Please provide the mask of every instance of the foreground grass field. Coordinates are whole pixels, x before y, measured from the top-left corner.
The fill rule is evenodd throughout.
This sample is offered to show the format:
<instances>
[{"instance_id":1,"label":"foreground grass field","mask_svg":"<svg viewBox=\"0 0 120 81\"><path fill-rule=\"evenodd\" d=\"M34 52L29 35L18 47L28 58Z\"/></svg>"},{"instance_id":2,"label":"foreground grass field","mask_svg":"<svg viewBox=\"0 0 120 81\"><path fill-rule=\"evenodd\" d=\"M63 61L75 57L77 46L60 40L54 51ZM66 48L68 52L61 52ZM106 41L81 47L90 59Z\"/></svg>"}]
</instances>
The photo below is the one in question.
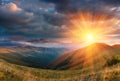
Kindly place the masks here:
<instances>
[{"instance_id":1,"label":"foreground grass field","mask_svg":"<svg viewBox=\"0 0 120 81\"><path fill-rule=\"evenodd\" d=\"M113 67L106 68L102 70L95 72L97 71L90 71L89 68L80 70L64 70L60 71L54 70L48 70L38 69L26 67L13 64L11 64L3 60L0 60L0 81L120 81L120 65L119 63L115 65L111 66Z\"/></svg>"}]
</instances>

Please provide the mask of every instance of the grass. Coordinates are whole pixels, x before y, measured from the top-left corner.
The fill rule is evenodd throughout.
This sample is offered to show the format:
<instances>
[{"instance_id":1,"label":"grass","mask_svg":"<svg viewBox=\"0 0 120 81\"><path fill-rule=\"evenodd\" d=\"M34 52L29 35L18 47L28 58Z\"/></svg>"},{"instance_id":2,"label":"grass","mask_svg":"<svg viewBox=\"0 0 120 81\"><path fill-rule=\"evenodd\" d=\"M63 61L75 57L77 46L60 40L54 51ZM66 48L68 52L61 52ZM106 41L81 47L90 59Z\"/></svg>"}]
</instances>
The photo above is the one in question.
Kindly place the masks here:
<instances>
[{"instance_id":1,"label":"grass","mask_svg":"<svg viewBox=\"0 0 120 81\"><path fill-rule=\"evenodd\" d=\"M120 81L120 65L119 63L115 65L111 66L113 67L108 67L104 69L97 72L91 71L89 69L79 70L61 70L63 71L55 70L49 70L39 69L31 68L23 66L15 65L16 64L11 64L3 60L0 60L0 81Z\"/></svg>"},{"instance_id":2,"label":"grass","mask_svg":"<svg viewBox=\"0 0 120 81\"><path fill-rule=\"evenodd\" d=\"M74 69L64 70L54 70L40 69L32 68L15 64L11 64L12 62L13 61L17 63L21 63L21 61L18 61L20 57L13 55L11 58L10 54L2 55L1 53L0 58L0 81L120 81L120 51L119 51L120 49L115 49L109 50L110 56L111 57L107 58L104 53L106 53L107 52L102 52L102 54L100 49L100 53L98 50L97 56L98 58L98 55L103 55L105 60L107 61L105 67L103 61L99 57L99 61L96 57L95 61L97 67L93 69L91 69L91 67L82 68L80 69L77 65L78 69ZM99 66L103 65L103 67L99 67ZM106 49L109 49L109 45L108 48ZM79 53L78 51L77 53ZM94 55L96 56L96 54ZM2 60L3 59L5 60Z\"/></svg>"}]
</instances>

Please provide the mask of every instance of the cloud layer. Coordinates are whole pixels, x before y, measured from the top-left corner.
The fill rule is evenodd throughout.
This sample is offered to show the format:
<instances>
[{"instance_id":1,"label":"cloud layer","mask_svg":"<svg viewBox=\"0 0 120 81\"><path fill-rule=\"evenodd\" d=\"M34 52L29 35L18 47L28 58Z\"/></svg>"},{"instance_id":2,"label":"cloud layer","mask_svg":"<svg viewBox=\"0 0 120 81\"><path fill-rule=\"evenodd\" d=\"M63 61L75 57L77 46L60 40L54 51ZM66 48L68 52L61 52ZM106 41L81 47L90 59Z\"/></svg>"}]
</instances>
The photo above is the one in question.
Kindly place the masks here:
<instances>
[{"instance_id":1,"label":"cloud layer","mask_svg":"<svg viewBox=\"0 0 120 81\"><path fill-rule=\"evenodd\" d=\"M10 36L18 35L26 37L34 38L38 37L39 38L57 38L61 37L61 33L62 33L70 29L68 25L69 21L67 18L68 13L72 13L74 14L81 11L89 11L93 13L93 14L98 13L104 13L110 16L114 19L114 18L118 20L119 20L120 16L120 1L118 0L12 0L10 1L8 0L8 2L2 2L2 5L0 5L0 35L5 35L3 34ZM119 23L116 24L112 27L115 29L117 35L118 34L120 33L116 30L120 29L119 24Z\"/></svg>"}]
</instances>

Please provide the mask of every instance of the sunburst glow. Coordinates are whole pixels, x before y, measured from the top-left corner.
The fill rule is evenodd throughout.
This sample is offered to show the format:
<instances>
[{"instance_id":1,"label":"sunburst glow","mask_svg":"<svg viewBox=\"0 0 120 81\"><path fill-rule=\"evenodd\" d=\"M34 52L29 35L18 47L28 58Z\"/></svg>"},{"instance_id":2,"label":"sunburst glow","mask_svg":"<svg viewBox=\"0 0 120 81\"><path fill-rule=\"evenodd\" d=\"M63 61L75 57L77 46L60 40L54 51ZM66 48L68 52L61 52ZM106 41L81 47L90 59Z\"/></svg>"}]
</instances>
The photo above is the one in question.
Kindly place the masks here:
<instances>
[{"instance_id":1,"label":"sunburst glow","mask_svg":"<svg viewBox=\"0 0 120 81\"><path fill-rule=\"evenodd\" d=\"M94 40L94 36L92 34L88 34L86 38L87 38L88 41L93 41Z\"/></svg>"},{"instance_id":2,"label":"sunburst glow","mask_svg":"<svg viewBox=\"0 0 120 81\"><path fill-rule=\"evenodd\" d=\"M114 25L119 23L118 20L117 20L106 14L102 13L103 14L99 13L96 13L96 14L89 12L81 12L77 13L75 15L71 14L68 15L68 18L70 22L68 26L69 26L69 30L68 30L64 33L62 34L65 36L69 37L72 41L77 42L99 42L99 41L108 39L107 36L108 34L113 32L115 30L111 27Z\"/></svg>"}]
</instances>

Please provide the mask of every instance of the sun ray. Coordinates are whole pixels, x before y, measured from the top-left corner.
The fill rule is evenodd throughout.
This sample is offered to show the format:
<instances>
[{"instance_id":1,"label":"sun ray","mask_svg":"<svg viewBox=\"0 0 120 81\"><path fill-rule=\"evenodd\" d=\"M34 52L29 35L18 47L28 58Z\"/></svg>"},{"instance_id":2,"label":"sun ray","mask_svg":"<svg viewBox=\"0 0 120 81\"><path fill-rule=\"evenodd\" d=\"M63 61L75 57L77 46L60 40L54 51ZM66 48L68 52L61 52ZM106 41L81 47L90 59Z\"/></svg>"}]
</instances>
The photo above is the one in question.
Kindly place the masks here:
<instances>
[{"instance_id":1,"label":"sun ray","mask_svg":"<svg viewBox=\"0 0 120 81\"><path fill-rule=\"evenodd\" d=\"M68 14L68 20L71 22L67 25L69 26L69 30L65 31L67 32L62 33L62 35L69 38L74 42L82 42L86 43L87 41L87 43L94 42L98 42L104 40L108 39L107 38L107 36L108 34L113 32L115 30L111 27L114 25L118 23L119 23L118 20L107 14L103 13L93 13L89 11L87 13L87 11L85 12L79 12L75 14ZM91 33L92 35L92 36L90 35ZM95 40L93 41L90 40ZM87 40L86 38L87 36Z\"/></svg>"}]
</instances>

